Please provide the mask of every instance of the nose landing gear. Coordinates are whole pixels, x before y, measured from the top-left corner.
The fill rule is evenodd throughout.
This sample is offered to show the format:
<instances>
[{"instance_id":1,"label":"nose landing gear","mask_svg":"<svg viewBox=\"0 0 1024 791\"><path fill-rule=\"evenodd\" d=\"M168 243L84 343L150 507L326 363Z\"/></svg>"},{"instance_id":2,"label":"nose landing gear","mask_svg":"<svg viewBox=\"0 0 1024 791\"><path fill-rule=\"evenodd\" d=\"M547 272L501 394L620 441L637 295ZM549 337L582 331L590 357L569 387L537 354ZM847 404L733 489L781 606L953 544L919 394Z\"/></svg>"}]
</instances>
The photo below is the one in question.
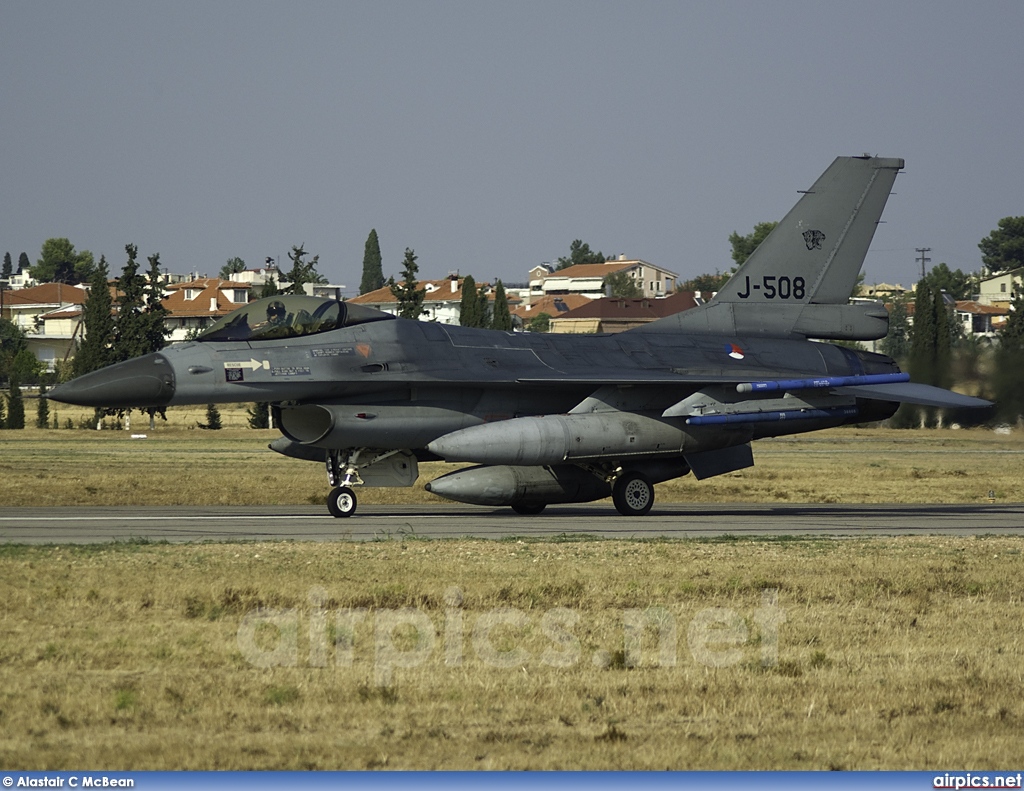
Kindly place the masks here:
<instances>
[{"instance_id":1,"label":"nose landing gear","mask_svg":"<svg viewBox=\"0 0 1024 791\"><path fill-rule=\"evenodd\" d=\"M348 452L344 463L341 462L341 455L339 451L328 451L326 458L327 475L330 484L333 488L327 498L327 506L331 515L337 518L349 517L355 513L358 500L351 486L363 484L358 472L357 464L361 449L356 449Z\"/></svg>"}]
</instances>

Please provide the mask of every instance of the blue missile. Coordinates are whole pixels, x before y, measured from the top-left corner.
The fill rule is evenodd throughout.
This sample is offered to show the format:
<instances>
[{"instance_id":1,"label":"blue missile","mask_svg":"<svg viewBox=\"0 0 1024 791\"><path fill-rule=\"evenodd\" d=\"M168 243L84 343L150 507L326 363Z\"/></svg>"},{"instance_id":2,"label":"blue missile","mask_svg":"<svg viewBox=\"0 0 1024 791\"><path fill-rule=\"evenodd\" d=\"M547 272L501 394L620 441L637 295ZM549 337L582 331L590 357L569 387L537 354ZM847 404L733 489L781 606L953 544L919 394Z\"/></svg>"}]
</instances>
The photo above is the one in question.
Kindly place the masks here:
<instances>
[{"instance_id":1,"label":"blue missile","mask_svg":"<svg viewBox=\"0 0 1024 791\"><path fill-rule=\"evenodd\" d=\"M828 409L805 409L743 413L733 414L697 416L690 417L686 421L686 425L708 425L765 422L843 418L855 416L858 412L857 408L853 406Z\"/></svg>"},{"instance_id":2,"label":"blue missile","mask_svg":"<svg viewBox=\"0 0 1024 791\"><path fill-rule=\"evenodd\" d=\"M826 377L810 379L799 379L753 382L737 384L736 390L740 393L829 388L847 386L887 384L906 382L910 381L910 375L906 373L896 373L894 374L878 374Z\"/></svg>"}]
</instances>

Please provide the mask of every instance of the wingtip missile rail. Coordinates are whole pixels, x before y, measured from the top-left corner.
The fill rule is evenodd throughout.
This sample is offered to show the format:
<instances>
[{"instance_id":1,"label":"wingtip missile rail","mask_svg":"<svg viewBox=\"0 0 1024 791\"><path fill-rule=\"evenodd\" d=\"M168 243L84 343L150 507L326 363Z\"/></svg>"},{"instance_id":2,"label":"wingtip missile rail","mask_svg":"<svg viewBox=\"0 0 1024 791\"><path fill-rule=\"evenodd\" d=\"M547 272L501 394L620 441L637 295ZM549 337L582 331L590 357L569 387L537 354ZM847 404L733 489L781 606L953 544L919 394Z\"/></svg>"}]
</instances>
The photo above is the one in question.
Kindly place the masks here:
<instances>
[{"instance_id":1,"label":"wingtip missile rail","mask_svg":"<svg viewBox=\"0 0 1024 791\"><path fill-rule=\"evenodd\" d=\"M832 419L838 418L845 419L856 416L858 412L857 407L840 407L828 409L805 409L783 410L695 416L686 419L686 424L692 426L768 422L791 420Z\"/></svg>"},{"instance_id":2,"label":"wingtip missile rail","mask_svg":"<svg viewBox=\"0 0 1024 791\"><path fill-rule=\"evenodd\" d=\"M846 386L857 386L901 383L910 381L910 375L906 373L894 373L892 374L873 374L824 377L807 379L775 380L741 383L736 385L736 392L741 393L800 390L832 388Z\"/></svg>"}]
</instances>

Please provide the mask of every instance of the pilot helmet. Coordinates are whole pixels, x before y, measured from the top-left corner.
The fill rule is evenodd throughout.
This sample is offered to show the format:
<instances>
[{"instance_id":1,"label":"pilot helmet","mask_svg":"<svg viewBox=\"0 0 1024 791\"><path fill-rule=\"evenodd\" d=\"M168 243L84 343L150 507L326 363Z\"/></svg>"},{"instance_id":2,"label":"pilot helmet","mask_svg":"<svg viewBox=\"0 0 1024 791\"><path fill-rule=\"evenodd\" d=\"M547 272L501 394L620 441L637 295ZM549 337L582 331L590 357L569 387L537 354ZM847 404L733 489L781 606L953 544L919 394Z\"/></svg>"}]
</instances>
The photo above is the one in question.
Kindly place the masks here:
<instances>
[{"instance_id":1,"label":"pilot helmet","mask_svg":"<svg viewBox=\"0 0 1024 791\"><path fill-rule=\"evenodd\" d=\"M267 315L268 319L284 319L286 311L283 301L275 300L268 305L267 310Z\"/></svg>"}]
</instances>

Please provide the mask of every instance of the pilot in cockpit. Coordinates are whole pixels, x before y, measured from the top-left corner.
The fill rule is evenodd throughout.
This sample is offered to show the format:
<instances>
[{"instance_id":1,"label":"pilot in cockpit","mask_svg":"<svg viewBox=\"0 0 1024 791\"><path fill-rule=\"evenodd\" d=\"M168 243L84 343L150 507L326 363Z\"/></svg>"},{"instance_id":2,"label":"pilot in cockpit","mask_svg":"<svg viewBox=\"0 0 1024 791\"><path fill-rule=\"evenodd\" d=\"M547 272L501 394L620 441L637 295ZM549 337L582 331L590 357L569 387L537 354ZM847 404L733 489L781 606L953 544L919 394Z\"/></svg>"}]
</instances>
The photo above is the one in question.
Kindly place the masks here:
<instances>
[{"instance_id":1,"label":"pilot in cockpit","mask_svg":"<svg viewBox=\"0 0 1024 791\"><path fill-rule=\"evenodd\" d=\"M252 328L252 335L264 335L277 329L286 327L287 323L287 317L285 305L280 300L274 300L268 304L266 321L259 323Z\"/></svg>"}]
</instances>

